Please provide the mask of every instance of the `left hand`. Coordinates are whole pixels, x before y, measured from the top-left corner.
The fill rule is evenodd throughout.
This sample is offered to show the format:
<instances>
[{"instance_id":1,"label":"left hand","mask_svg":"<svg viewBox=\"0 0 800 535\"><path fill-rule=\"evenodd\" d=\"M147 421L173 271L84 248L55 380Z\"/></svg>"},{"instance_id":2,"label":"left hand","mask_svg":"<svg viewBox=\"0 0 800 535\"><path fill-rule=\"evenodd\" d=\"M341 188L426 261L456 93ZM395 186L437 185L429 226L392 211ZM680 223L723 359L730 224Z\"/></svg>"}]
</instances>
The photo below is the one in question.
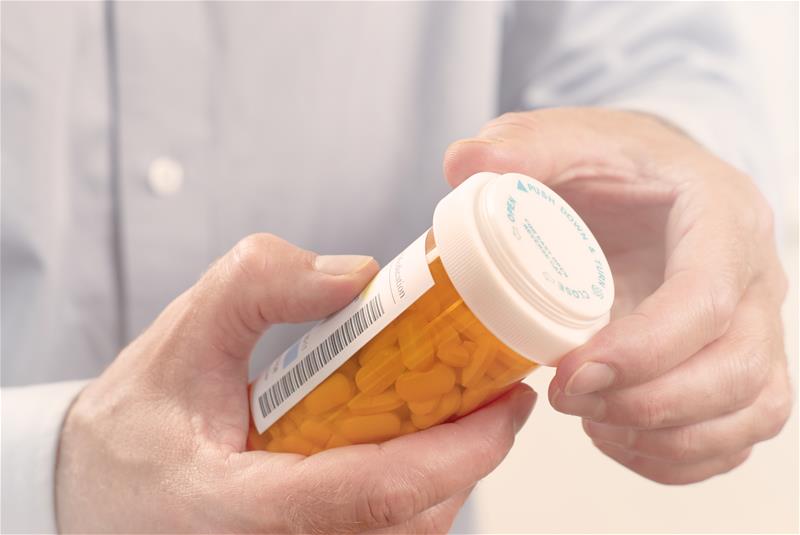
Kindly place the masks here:
<instances>
[{"instance_id":1,"label":"left hand","mask_svg":"<svg viewBox=\"0 0 800 535\"><path fill-rule=\"evenodd\" d=\"M727 471L746 460L754 444L778 434L790 414L792 399L786 364L780 310L788 285L776 252L771 211L750 178L719 159L678 130L653 117L638 113L589 108L565 108L506 114L486 125L477 137L456 142L447 151L444 162L446 178L454 186L478 171L525 173L551 186L581 214L603 247L612 268L617 292L610 324L561 360L549 391L550 402L558 411L583 417L585 431L602 452L649 479L668 484L693 483Z\"/></svg>"}]
</instances>

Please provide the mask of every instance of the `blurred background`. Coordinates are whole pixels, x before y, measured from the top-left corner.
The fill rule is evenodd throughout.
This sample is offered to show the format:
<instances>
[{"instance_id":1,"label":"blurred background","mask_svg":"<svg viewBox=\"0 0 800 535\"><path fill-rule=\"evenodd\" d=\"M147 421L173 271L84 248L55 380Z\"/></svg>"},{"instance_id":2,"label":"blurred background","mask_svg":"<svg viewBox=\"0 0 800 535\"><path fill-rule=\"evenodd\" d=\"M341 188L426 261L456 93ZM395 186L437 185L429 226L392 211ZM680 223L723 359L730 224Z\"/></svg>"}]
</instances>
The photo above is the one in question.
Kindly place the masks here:
<instances>
[{"instance_id":1,"label":"blurred background","mask_svg":"<svg viewBox=\"0 0 800 535\"><path fill-rule=\"evenodd\" d=\"M730 473L689 487L669 487L650 482L619 466L595 449L582 431L580 420L555 413L545 398L553 371L541 368L526 381L540 393L538 405L506 461L475 490L476 531L484 533L513 532L587 532L604 533L657 532L797 532L800 528L798 520L798 452L798 407L779 437L756 446L749 461ZM772 193L778 220L777 228L784 264L792 283L784 309L787 351L796 394L798 362L798 105L798 2L747 2L735 4L734 15L753 52L754 76L760 84L775 137L774 152L777 190Z\"/></svg>"}]
</instances>

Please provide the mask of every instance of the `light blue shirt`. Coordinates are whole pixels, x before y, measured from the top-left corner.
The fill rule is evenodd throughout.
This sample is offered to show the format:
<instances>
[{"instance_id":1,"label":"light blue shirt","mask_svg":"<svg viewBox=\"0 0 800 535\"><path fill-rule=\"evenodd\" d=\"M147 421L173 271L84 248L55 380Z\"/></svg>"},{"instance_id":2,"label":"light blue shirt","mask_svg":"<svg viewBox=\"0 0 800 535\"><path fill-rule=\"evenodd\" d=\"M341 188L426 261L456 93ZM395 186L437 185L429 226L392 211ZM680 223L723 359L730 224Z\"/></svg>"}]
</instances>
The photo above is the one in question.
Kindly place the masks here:
<instances>
[{"instance_id":1,"label":"light blue shirt","mask_svg":"<svg viewBox=\"0 0 800 535\"><path fill-rule=\"evenodd\" d=\"M253 3L245 2L117 3L2 3L2 531L53 532L53 471L61 418L84 382L63 382L94 377L217 257L248 233L267 231L318 252L371 254L384 263L430 225L433 206L448 191L441 175L441 157L448 143L475 134L481 125L504 111L563 105L609 106L651 112L672 121L732 163L758 175L761 139L735 36L728 28L722 4L676 3ZM303 326L274 328L253 355L252 371L262 368L303 330Z\"/></svg>"}]
</instances>

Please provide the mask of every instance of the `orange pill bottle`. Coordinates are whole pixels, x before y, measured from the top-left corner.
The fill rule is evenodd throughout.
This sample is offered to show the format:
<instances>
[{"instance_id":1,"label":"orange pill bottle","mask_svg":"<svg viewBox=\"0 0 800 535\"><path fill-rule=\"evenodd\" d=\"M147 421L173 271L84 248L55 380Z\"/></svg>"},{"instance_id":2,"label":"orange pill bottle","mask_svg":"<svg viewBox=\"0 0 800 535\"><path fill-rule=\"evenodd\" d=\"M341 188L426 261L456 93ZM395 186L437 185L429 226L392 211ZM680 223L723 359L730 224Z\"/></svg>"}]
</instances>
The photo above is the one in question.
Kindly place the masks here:
<instances>
[{"instance_id":1,"label":"orange pill bottle","mask_svg":"<svg viewBox=\"0 0 800 535\"><path fill-rule=\"evenodd\" d=\"M248 448L308 455L331 448L353 444L379 442L459 418L494 400L540 365L555 365L562 355L583 343L607 323L615 289L606 257L585 223L561 197L540 182L521 174L478 173L467 180L439 202L433 215L433 226L379 272L356 300L319 324L288 349L250 385L251 423Z\"/></svg>"}]
</instances>

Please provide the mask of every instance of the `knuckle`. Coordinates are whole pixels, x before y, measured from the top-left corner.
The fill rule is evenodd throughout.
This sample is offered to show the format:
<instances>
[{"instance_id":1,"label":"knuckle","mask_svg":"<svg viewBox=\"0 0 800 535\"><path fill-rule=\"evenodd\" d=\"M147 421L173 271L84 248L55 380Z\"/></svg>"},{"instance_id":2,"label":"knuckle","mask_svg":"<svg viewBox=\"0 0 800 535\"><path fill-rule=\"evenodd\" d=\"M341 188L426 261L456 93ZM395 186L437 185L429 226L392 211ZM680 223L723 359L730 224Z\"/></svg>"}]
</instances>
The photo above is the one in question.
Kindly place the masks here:
<instances>
[{"instance_id":1,"label":"knuckle","mask_svg":"<svg viewBox=\"0 0 800 535\"><path fill-rule=\"evenodd\" d=\"M768 395L764 410L765 421L766 425L765 435L765 439L771 438L779 434L783 429L791 414L793 406L793 397L791 393L791 389L787 385L783 385L777 388L777 391Z\"/></svg>"},{"instance_id":2,"label":"knuckle","mask_svg":"<svg viewBox=\"0 0 800 535\"><path fill-rule=\"evenodd\" d=\"M631 408L629 417L634 428L643 429L657 429L663 427L668 418L668 411L664 403L659 396L652 393L637 397L631 404Z\"/></svg>"},{"instance_id":3,"label":"knuckle","mask_svg":"<svg viewBox=\"0 0 800 535\"><path fill-rule=\"evenodd\" d=\"M238 272L249 278L257 278L263 275L268 266L269 258L280 239L273 235L264 233L249 235L239 241L232 250L231 255L231 262Z\"/></svg>"},{"instance_id":4,"label":"knuckle","mask_svg":"<svg viewBox=\"0 0 800 535\"><path fill-rule=\"evenodd\" d=\"M738 303L738 294L735 288L735 282L724 277L719 277L716 281L709 286L707 299L709 311L711 315L714 334L718 336L726 331Z\"/></svg>"},{"instance_id":5,"label":"knuckle","mask_svg":"<svg viewBox=\"0 0 800 535\"><path fill-rule=\"evenodd\" d=\"M670 461L679 463L690 461L698 457L699 452L696 435L692 428L685 426L674 430L674 439L666 450L665 459Z\"/></svg>"},{"instance_id":6,"label":"knuckle","mask_svg":"<svg viewBox=\"0 0 800 535\"><path fill-rule=\"evenodd\" d=\"M723 380L726 397L732 408L740 408L753 402L757 397L769 380L771 355L769 351L770 344L766 341L758 341L747 345L752 349L743 351L737 356L728 359L728 372Z\"/></svg>"},{"instance_id":7,"label":"knuckle","mask_svg":"<svg viewBox=\"0 0 800 535\"><path fill-rule=\"evenodd\" d=\"M362 494L357 504L357 518L368 526L373 527L383 527L401 524L414 516L420 499L419 490L411 489L405 484L394 478L387 478L379 477L373 479L373 483L366 493Z\"/></svg>"}]
</instances>

